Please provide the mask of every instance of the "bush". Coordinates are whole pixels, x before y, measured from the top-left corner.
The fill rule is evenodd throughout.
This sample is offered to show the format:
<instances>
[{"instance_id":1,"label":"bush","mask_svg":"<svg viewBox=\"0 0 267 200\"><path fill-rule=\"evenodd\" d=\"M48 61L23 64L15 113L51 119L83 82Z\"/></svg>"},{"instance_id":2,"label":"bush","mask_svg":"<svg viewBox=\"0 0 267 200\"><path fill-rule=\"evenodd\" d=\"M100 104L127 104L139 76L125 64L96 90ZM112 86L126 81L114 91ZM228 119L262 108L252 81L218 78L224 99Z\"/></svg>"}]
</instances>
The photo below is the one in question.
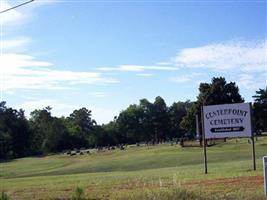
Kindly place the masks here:
<instances>
[{"instance_id":1,"label":"bush","mask_svg":"<svg viewBox=\"0 0 267 200\"><path fill-rule=\"evenodd\" d=\"M84 196L84 192L83 188L79 187L76 187L75 191L71 199L72 200L85 200Z\"/></svg>"},{"instance_id":2,"label":"bush","mask_svg":"<svg viewBox=\"0 0 267 200\"><path fill-rule=\"evenodd\" d=\"M11 200L11 196L10 198L6 193L2 191L0 198L0 200Z\"/></svg>"}]
</instances>

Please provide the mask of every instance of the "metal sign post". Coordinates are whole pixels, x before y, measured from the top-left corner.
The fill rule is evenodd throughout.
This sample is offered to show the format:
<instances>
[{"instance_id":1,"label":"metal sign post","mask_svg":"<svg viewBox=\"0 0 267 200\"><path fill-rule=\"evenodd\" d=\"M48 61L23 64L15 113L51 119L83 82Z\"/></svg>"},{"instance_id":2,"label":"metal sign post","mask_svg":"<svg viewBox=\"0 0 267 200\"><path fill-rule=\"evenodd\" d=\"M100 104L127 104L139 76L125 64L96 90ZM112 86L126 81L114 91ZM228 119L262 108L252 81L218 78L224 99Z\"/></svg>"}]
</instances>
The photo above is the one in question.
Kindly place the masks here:
<instances>
[{"instance_id":1,"label":"metal sign post","mask_svg":"<svg viewBox=\"0 0 267 200\"><path fill-rule=\"evenodd\" d=\"M251 119L251 134L252 138L251 136L252 146L252 154L253 168L254 172L256 169L256 163L255 148L255 144L253 130L252 124L253 126L252 119L252 112L253 112L252 108L252 104L250 102L249 104Z\"/></svg>"},{"instance_id":2,"label":"metal sign post","mask_svg":"<svg viewBox=\"0 0 267 200\"><path fill-rule=\"evenodd\" d=\"M251 139L252 143L252 154L253 168L254 172L256 169L256 162L255 149L255 145L254 138L253 135Z\"/></svg>"},{"instance_id":3,"label":"metal sign post","mask_svg":"<svg viewBox=\"0 0 267 200\"><path fill-rule=\"evenodd\" d=\"M267 197L267 156L264 156L263 159L263 164L264 178L264 188L265 194Z\"/></svg>"},{"instance_id":4,"label":"metal sign post","mask_svg":"<svg viewBox=\"0 0 267 200\"><path fill-rule=\"evenodd\" d=\"M204 153L203 151L204 155L204 166L205 174L206 174L208 173L207 168L207 157L206 146L207 144L205 136L204 120L203 105L201 108L201 116L202 132L202 137L203 147L204 147L203 149Z\"/></svg>"}]
</instances>

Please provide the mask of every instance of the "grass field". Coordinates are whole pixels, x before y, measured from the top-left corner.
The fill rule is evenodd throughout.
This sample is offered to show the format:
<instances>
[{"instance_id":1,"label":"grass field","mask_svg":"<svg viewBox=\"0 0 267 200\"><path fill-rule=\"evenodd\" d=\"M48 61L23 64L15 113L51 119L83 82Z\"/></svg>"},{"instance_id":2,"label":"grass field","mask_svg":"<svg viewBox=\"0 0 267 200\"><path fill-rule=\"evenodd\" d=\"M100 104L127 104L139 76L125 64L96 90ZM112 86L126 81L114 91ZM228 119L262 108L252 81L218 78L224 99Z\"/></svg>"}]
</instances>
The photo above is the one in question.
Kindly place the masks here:
<instances>
[{"instance_id":1,"label":"grass field","mask_svg":"<svg viewBox=\"0 0 267 200\"><path fill-rule=\"evenodd\" d=\"M203 172L203 153L202 149L198 147L182 148L176 145L164 144L151 147L144 147L128 146L126 150L115 150L99 152L94 152L90 154L72 156L66 155L55 155L43 157L33 157L14 160L9 162L1 163L0 175L1 191L5 191L8 195L14 199L21 199L25 200L38 199L70 199L73 194L76 187L78 186L84 189L86 198L91 199L209 199L265 199L263 191L263 182L262 157L267 154L267 138L259 138L256 145L257 171L252 171L251 146L246 139L233 140L208 148L208 168L209 174L205 175Z\"/></svg>"}]
</instances>

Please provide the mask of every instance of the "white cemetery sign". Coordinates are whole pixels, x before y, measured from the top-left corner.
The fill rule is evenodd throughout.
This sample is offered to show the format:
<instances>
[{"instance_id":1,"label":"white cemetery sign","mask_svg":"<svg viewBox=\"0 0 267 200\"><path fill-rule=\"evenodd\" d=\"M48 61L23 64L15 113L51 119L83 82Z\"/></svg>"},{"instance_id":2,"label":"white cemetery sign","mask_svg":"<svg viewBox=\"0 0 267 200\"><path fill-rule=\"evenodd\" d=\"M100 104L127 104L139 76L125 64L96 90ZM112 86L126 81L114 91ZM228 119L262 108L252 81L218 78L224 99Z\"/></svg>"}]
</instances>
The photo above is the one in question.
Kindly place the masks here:
<instances>
[{"instance_id":1,"label":"white cemetery sign","mask_svg":"<svg viewBox=\"0 0 267 200\"><path fill-rule=\"evenodd\" d=\"M251 107L250 103L237 103L233 104L225 104L217 105L203 106L204 129L205 137L206 139L219 138L225 138L248 137L252 137L251 116Z\"/></svg>"}]
</instances>

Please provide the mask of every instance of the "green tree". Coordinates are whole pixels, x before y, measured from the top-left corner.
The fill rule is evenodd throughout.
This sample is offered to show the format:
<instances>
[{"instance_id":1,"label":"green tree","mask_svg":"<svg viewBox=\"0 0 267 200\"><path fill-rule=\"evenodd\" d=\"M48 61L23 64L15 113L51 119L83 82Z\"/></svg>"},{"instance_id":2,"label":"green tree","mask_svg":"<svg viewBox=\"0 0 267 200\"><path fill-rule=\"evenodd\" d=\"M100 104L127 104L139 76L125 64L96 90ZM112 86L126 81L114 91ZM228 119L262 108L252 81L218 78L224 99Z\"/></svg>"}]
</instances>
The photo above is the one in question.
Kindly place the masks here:
<instances>
[{"instance_id":1,"label":"green tree","mask_svg":"<svg viewBox=\"0 0 267 200\"><path fill-rule=\"evenodd\" d=\"M267 85L265 89L258 89L260 90L256 91L256 95L253 96L255 103L266 104L267 102Z\"/></svg>"},{"instance_id":2,"label":"green tree","mask_svg":"<svg viewBox=\"0 0 267 200\"><path fill-rule=\"evenodd\" d=\"M181 125L189 131L195 130L195 115L198 115L198 118L201 119L201 107L204 105L228 104L235 103L241 103L245 101L239 93L239 89L234 82L227 83L225 79L226 78L221 77L215 78L217 77L213 77L211 83L200 83L199 89L199 93L197 97L197 101L195 102L194 106L192 106L183 120L183 122ZM201 123L199 122L200 131L201 129ZM200 133L202 132L201 130Z\"/></svg>"},{"instance_id":3,"label":"green tree","mask_svg":"<svg viewBox=\"0 0 267 200\"><path fill-rule=\"evenodd\" d=\"M254 119L255 127L257 131L257 133L260 133L262 131L267 131L267 87L264 89L258 89L260 90L256 91L256 95L253 96L254 100L253 108L254 112Z\"/></svg>"},{"instance_id":4,"label":"green tree","mask_svg":"<svg viewBox=\"0 0 267 200\"><path fill-rule=\"evenodd\" d=\"M169 128L170 126L169 121L168 108L164 100L164 99L159 96L157 97L156 97L152 108L152 121L154 133L153 143L155 142L157 143L167 139L167 136L170 130Z\"/></svg>"},{"instance_id":5,"label":"green tree","mask_svg":"<svg viewBox=\"0 0 267 200\"><path fill-rule=\"evenodd\" d=\"M180 128L187 131L189 133L194 135L190 135L193 137L195 136L196 130L196 113L197 113L196 109L196 105L194 104L193 103L189 109L188 109L186 114L182 119L182 120L179 125L180 125Z\"/></svg>"},{"instance_id":6,"label":"green tree","mask_svg":"<svg viewBox=\"0 0 267 200\"><path fill-rule=\"evenodd\" d=\"M114 146L118 144L122 143L122 139L118 130L118 125L115 121L111 121L110 123L104 124L100 126L99 125L95 126L95 127L92 134L90 136L90 146L97 147L110 146Z\"/></svg>"},{"instance_id":7,"label":"green tree","mask_svg":"<svg viewBox=\"0 0 267 200\"><path fill-rule=\"evenodd\" d=\"M153 140L154 136L153 119L153 111L154 107L153 103L150 102L146 99L142 99L139 101L139 105L142 112L142 129L143 129L142 133L142 137L143 137L145 142L148 144L148 142Z\"/></svg>"},{"instance_id":8,"label":"green tree","mask_svg":"<svg viewBox=\"0 0 267 200\"><path fill-rule=\"evenodd\" d=\"M184 135L187 125L183 126L181 123L183 119L187 114L187 113L192 105L194 104L188 100L189 101L183 102L174 102L170 107L168 111L170 120L170 133L169 138L180 138Z\"/></svg>"},{"instance_id":9,"label":"green tree","mask_svg":"<svg viewBox=\"0 0 267 200\"><path fill-rule=\"evenodd\" d=\"M72 141L70 137L67 129L65 125L64 118L59 118L51 116L51 110L50 106L40 110L35 110L31 113L30 124L31 130L33 134L32 143L31 141L32 147L33 151L34 149L35 154L40 154L45 153L63 151L61 150L67 149L71 147L71 141Z\"/></svg>"},{"instance_id":10,"label":"green tree","mask_svg":"<svg viewBox=\"0 0 267 200\"><path fill-rule=\"evenodd\" d=\"M65 125L64 120L66 119L62 118L52 117L52 119L47 128L48 128L47 133L48 131L47 140L47 144L46 146L49 152L58 152L63 150L70 149L72 146L72 142L71 144L72 139L69 134L67 127Z\"/></svg>"},{"instance_id":11,"label":"green tree","mask_svg":"<svg viewBox=\"0 0 267 200\"><path fill-rule=\"evenodd\" d=\"M131 105L125 110L120 113L117 119L118 129L119 127L119 131L121 134L122 139L123 137L123 143L137 143L143 140L144 139L143 134L143 111L140 106L139 106L135 104Z\"/></svg>"},{"instance_id":12,"label":"green tree","mask_svg":"<svg viewBox=\"0 0 267 200\"><path fill-rule=\"evenodd\" d=\"M18 111L14 109L6 107L6 102L0 102L0 147L1 145L0 152L0 158L6 158L21 157L29 154L30 150L29 147L31 134L30 133L28 124L24 114L24 113L23 109Z\"/></svg>"},{"instance_id":13,"label":"green tree","mask_svg":"<svg viewBox=\"0 0 267 200\"><path fill-rule=\"evenodd\" d=\"M30 115L29 124L30 122L30 128L33 134L31 145L32 150L33 148L34 154L41 154L49 151L49 149L47 149L48 143L48 135L53 133L48 132L50 131L50 125L52 120L51 111L51 107L47 107L43 109L37 109L31 112Z\"/></svg>"},{"instance_id":14,"label":"green tree","mask_svg":"<svg viewBox=\"0 0 267 200\"><path fill-rule=\"evenodd\" d=\"M90 135L92 132L96 123L91 117L91 110L89 110L83 107L83 108L76 110L74 110L66 120L66 124L67 128L73 139L73 146L77 148L85 147L89 145L90 142L89 141Z\"/></svg>"}]
</instances>

